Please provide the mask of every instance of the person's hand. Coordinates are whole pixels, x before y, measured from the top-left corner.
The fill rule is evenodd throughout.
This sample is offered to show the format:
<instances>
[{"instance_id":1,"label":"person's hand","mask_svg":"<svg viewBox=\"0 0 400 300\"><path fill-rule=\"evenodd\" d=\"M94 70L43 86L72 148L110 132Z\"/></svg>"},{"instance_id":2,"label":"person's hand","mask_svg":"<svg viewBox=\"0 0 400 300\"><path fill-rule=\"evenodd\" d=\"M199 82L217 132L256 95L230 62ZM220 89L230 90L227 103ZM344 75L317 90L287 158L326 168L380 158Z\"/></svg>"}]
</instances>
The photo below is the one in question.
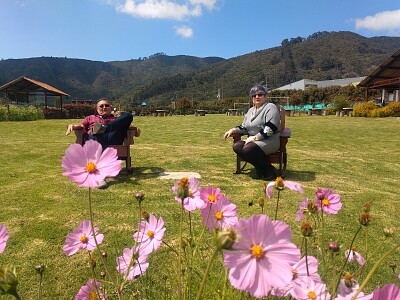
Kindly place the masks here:
<instances>
[{"instance_id":1,"label":"person's hand","mask_svg":"<svg viewBox=\"0 0 400 300\"><path fill-rule=\"evenodd\" d=\"M224 134L224 139L226 139L233 135L235 132L236 134L236 130L233 128L229 130Z\"/></svg>"},{"instance_id":2,"label":"person's hand","mask_svg":"<svg viewBox=\"0 0 400 300\"><path fill-rule=\"evenodd\" d=\"M255 136L250 136L245 140L245 144L249 143L250 142L254 142L256 140Z\"/></svg>"},{"instance_id":3,"label":"person's hand","mask_svg":"<svg viewBox=\"0 0 400 300\"><path fill-rule=\"evenodd\" d=\"M74 129L74 125L73 124L69 124L67 128L66 135L69 135Z\"/></svg>"}]
</instances>

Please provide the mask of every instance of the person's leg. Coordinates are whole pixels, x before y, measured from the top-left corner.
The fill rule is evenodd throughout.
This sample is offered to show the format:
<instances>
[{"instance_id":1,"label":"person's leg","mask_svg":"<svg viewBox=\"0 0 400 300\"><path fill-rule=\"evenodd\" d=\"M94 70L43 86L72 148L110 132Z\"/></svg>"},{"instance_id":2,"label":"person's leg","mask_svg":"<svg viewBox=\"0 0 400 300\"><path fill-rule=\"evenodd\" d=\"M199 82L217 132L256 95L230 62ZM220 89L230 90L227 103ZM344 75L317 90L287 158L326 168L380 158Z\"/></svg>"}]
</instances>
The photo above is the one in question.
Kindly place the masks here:
<instances>
[{"instance_id":1,"label":"person's leg","mask_svg":"<svg viewBox=\"0 0 400 300\"><path fill-rule=\"evenodd\" d=\"M264 152L255 142L250 142L243 146L242 150L242 154L246 161L250 163L255 167L257 174L257 178L272 180L276 178L276 170L272 165L267 159Z\"/></svg>"},{"instance_id":2,"label":"person's leg","mask_svg":"<svg viewBox=\"0 0 400 300\"><path fill-rule=\"evenodd\" d=\"M126 133L129 127L133 120L133 115L129 113L125 113L107 124L103 125L99 123L94 125L94 134L89 135L89 138L97 141L103 145L103 149L110 145L119 145L123 144L124 138L126 137Z\"/></svg>"}]
</instances>

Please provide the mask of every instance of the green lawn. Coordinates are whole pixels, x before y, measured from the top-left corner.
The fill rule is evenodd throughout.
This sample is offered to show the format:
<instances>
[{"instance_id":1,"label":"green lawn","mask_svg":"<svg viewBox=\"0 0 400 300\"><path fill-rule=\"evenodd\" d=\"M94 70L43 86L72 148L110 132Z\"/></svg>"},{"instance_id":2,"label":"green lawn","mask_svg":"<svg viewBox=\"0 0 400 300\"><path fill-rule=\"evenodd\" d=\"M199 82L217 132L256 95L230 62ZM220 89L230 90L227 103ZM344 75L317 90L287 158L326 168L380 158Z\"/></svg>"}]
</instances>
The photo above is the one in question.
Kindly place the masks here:
<instances>
[{"instance_id":1,"label":"green lawn","mask_svg":"<svg viewBox=\"0 0 400 300\"><path fill-rule=\"evenodd\" d=\"M71 257L66 257L62 250L66 235L88 217L88 189L78 187L62 175L61 160L67 147L75 141L73 136L65 136L66 125L77 120L45 120L29 122L0 122L1 197L0 223L7 226L10 236L6 249L0 256L0 266L11 265L16 267L20 279L19 291L23 299L37 299L38 276L33 266L43 262L47 267L43 281L43 299L71 299L92 275L87 262L88 255L82 251ZM384 118L380 119L327 116L305 116L287 117L286 124L293 130L288 145L288 169L286 179L301 183L308 198L313 199L317 188L330 188L341 195L343 206L338 215L325 217L324 233L317 241L323 249L331 238L343 245L337 260L340 266L343 261L343 254L358 228L358 216L367 200L371 205L372 224L359 234L355 242L357 250L371 257L360 276L361 281L382 253L399 242L399 233L389 240L383 236L383 227L400 228L400 221L398 217L400 182L400 118ZM133 196L138 190L145 193L144 210L164 218L167 229L164 240L176 247L179 229L180 205L174 199L171 188L175 181L160 180L157 175L163 171L194 171L200 173L202 186L219 187L238 208L240 218L246 218L261 211L258 205L249 207L248 203L264 196L263 182L251 179L248 169L247 174L233 175L235 161L230 140L225 141L222 136L226 130L241 123L242 116L207 115L203 116L135 117L134 124L142 129L142 133L133 146L133 174L124 173L112 180L108 190L93 190L95 222L106 237L101 248L107 251L110 267L115 270L115 257L121 255L123 247L133 247L132 234L138 220L138 204ZM176 299L176 255L163 245L160 250L150 257L150 267L143 278L128 286L127 291L139 290L145 299ZM278 218L291 226L295 243L300 247L301 239L298 222L293 219L303 196L286 190L281 196ZM385 260L367 287L368 292L386 282L399 282L388 265L393 260L400 264L399 251ZM215 299L225 280L223 266L219 258L209 276L204 299ZM201 259L194 264L201 274L204 270L209 252L207 248L211 241L210 234L200 248ZM225 299L250 299L246 294L234 290L228 286ZM191 214L195 236L201 231L199 211ZM276 198L266 201L266 213L273 218ZM191 286L198 286L201 278L195 277ZM98 254L97 272L103 271ZM348 266L350 272L355 272L358 268L353 264ZM380 246L378 253L373 250Z\"/></svg>"}]
</instances>

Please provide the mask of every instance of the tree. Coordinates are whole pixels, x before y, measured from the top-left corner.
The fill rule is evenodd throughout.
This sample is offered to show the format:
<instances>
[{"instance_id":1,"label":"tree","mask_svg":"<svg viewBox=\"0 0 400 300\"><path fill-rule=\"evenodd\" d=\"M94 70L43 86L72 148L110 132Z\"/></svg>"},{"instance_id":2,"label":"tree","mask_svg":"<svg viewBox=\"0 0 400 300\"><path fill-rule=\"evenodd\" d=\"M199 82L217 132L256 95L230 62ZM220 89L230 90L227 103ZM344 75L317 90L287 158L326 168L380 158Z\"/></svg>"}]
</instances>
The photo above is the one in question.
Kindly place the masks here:
<instances>
[{"instance_id":1,"label":"tree","mask_svg":"<svg viewBox=\"0 0 400 300\"><path fill-rule=\"evenodd\" d=\"M181 99L177 101L176 105L176 109L181 110L184 115L186 115L187 111L191 108L192 104L191 103L187 97L182 97Z\"/></svg>"}]
</instances>

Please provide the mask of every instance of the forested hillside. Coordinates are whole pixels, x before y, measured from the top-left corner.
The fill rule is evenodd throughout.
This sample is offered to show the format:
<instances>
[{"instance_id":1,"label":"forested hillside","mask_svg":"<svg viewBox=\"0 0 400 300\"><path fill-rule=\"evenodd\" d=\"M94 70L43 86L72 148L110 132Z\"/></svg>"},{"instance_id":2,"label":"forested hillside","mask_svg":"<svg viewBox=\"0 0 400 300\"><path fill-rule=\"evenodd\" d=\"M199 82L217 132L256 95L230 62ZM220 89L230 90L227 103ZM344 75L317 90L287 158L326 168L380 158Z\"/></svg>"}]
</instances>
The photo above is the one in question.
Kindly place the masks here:
<instances>
[{"instance_id":1,"label":"forested hillside","mask_svg":"<svg viewBox=\"0 0 400 300\"><path fill-rule=\"evenodd\" d=\"M302 79L323 80L362 76L366 76L389 56L400 48L400 37L379 37L367 38L351 32L317 32L306 38L298 37L283 40L280 46L228 59L213 57L202 58L187 56L169 56L159 52L146 58L123 61L102 62L77 59L47 57L4 60L0 61L0 86L23 75L49 84L70 94L72 98L95 99L103 96L126 103L138 103L145 100L150 103L165 104L183 97L200 101L205 100L216 99L218 94L222 97L237 97L246 95L250 86L255 83L266 80L269 88L275 88Z\"/></svg>"}]
</instances>

